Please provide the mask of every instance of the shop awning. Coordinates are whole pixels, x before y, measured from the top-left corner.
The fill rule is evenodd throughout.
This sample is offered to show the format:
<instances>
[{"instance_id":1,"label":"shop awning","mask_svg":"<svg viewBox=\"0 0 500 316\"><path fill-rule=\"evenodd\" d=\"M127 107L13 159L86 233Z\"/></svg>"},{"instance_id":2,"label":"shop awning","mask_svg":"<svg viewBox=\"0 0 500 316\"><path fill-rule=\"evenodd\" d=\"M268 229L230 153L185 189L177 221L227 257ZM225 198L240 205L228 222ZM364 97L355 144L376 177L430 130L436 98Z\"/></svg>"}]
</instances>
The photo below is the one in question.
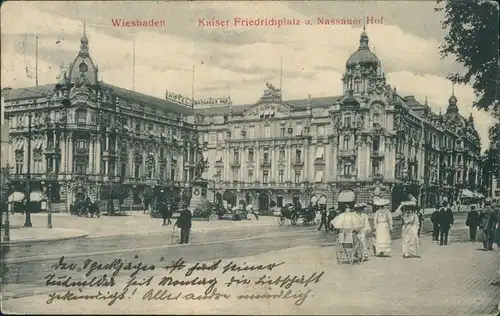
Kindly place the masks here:
<instances>
[{"instance_id":1,"label":"shop awning","mask_svg":"<svg viewBox=\"0 0 500 316\"><path fill-rule=\"evenodd\" d=\"M34 191L30 193L30 201L33 202L38 202L43 200L43 193L39 191Z\"/></svg>"},{"instance_id":2,"label":"shop awning","mask_svg":"<svg viewBox=\"0 0 500 316\"><path fill-rule=\"evenodd\" d=\"M345 203L354 202L355 198L355 195L353 191L349 190L344 190L340 192L338 198L338 202L343 203Z\"/></svg>"},{"instance_id":3,"label":"shop awning","mask_svg":"<svg viewBox=\"0 0 500 316\"><path fill-rule=\"evenodd\" d=\"M19 202L23 200L25 196L24 193L20 192L13 192L8 198L8 202Z\"/></svg>"}]
</instances>

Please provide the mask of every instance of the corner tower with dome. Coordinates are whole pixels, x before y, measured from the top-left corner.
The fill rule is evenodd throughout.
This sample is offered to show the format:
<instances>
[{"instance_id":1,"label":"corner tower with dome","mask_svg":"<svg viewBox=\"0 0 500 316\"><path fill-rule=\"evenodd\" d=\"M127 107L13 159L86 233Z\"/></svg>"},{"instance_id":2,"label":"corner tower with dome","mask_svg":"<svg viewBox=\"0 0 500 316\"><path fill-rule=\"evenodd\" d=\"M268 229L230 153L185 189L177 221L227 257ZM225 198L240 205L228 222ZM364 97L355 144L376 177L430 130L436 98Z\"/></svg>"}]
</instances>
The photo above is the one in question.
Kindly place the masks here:
<instances>
[{"instance_id":1,"label":"corner tower with dome","mask_svg":"<svg viewBox=\"0 0 500 316\"><path fill-rule=\"evenodd\" d=\"M99 80L99 70L90 53L88 36L84 26L78 53L66 71L60 75L59 82L46 85L8 90L4 94L5 112L9 122L9 134L11 142L9 153L9 159L14 167L13 191L39 196L42 192L49 196L54 211L68 211L79 200L90 198L92 202L100 200L103 211L112 208L116 210L121 203L123 209L144 209L145 204L154 204L153 197L162 191L172 200L189 199L191 192L186 189L194 171L198 137L192 116L192 108L111 85ZM25 192L27 188L25 180L28 169L30 163L31 183L30 192ZM31 111L34 124L30 136L27 126L27 116ZM28 142L31 137L32 161L28 161Z\"/></svg>"}]
</instances>

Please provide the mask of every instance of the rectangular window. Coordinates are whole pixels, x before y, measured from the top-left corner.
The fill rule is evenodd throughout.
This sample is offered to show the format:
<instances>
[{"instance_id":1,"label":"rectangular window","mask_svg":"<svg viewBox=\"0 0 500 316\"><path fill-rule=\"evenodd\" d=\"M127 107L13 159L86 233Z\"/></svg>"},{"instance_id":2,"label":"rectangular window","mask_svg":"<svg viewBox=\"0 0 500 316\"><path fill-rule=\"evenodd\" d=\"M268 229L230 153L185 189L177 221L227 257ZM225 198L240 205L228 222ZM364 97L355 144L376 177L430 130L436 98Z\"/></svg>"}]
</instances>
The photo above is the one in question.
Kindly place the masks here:
<instances>
[{"instance_id":1,"label":"rectangular window","mask_svg":"<svg viewBox=\"0 0 500 316\"><path fill-rule=\"evenodd\" d=\"M264 149L263 158L263 162L265 163L269 163L270 161L270 156L269 149L265 148L267 149Z\"/></svg>"},{"instance_id":2,"label":"rectangular window","mask_svg":"<svg viewBox=\"0 0 500 316\"><path fill-rule=\"evenodd\" d=\"M349 146L350 138L346 136L344 137L343 148L345 150L349 150Z\"/></svg>"},{"instance_id":3,"label":"rectangular window","mask_svg":"<svg viewBox=\"0 0 500 316\"><path fill-rule=\"evenodd\" d=\"M317 147L316 155L316 159L319 160L325 159L324 158L324 149L321 145L320 147Z\"/></svg>"},{"instance_id":4,"label":"rectangular window","mask_svg":"<svg viewBox=\"0 0 500 316\"><path fill-rule=\"evenodd\" d=\"M238 161L239 163L239 151L238 149L234 149L233 156L233 162L237 163Z\"/></svg>"},{"instance_id":5,"label":"rectangular window","mask_svg":"<svg viewBox=\"0 0 500 316\"><path fill-rule=\"evenodd\" d=\"M299 171L295 171L295 177L294 181L295 180L294 182L296 183L300 183L301 179L301 172Z\"/></svg>"},{"instance_id":6,"label":"rectangular window","mask_svg":"<svg viewBox=\"0 0 500 316\"><path fill-rule=\"evenodd\" d=\"M217 182L220 182L222 179L222 173L220 170L216 172L216 176L215 177Z\"/></svg>"},{"instance_id":7,"label":"rectangular window","mask_svg":"<svg viewBox=\"0 0 500 316\"><path fill-rule=\"evenodd\" d=\"M254 138L255 136L255 127L251 126L250 128L249 126L249 136L250 138Z\"/></svg>"},{"instance_id":8,"label":"rectangular window","mask_svg":"<svg viewBox=\"0 0 500 316\"><path fill-rule=\"evenodd\" d=\"M254 181L253 177L254 173L253 175L253 170L249 170L248 173L248 179L247 179L249 183L252 183Z\"/></svg>"},{"instance_id":9,"label":"rectangular window","mask_svg":"<svg viewBox=\"0 0 500 316\"><path fill-rule=\"evenodd\" d=\"M372 173L375 174L380 173L380 162L376 160L372 162Z\"/></svg>"},{"instance_id":10,"label":"rectangular window","mask_svg":"<svg viewBox=\"0 0 500 316\"><path fill-rule=\"evenodd\" d=\"M234 182L240 181L239 180L239 174L237 169L233 169L232 176Z\"/></svg>"},{"instance_id":11,"label":"rectangular window","mask_svg":"<svg viewBox=\"0 0 500 316\"><path fill-rule=\"evenodd\" d=\"M279 183L283 183L284 181L284 171L282 170L279 171L278 179Z\"/></svg>"},{"instance_id":12,"label":"rectangular window","mask_svg":"<svg viewBox=\"0 0 500 316\"><path fill-rule=\"evenodd\" d=\"M349 128L351 127L351 116L345 116L344 119L344 127Z\"/></svg>"},{"instance_id":13,"label":"rectangular window","mask_svg":"<svg viewBox=\"0 0 500 316\"><path fill-rule=\"evenodd\" d=\"M282 137L282 138L286 137L286 127L284 126L282 126L280 130L280 137Z\"/></svg>"},{"instance_id":14,"label":"rectangular window","mask_svg":"<svg viewBox=\"0 0 500 316\"><path fill-rule=\"evenodd\" d=\"M84 125L86 124L86 120L87 112L85 111L80 111L82 110L78 111L77 110L76 116L77 114L77 125Z\"/></svg>"},{"instance_id":15,"label":"rectangular window","mask_svg":"<svg viewBox=\"0 0 500 316\"><path fill-rule=\"evenodd\" d=\"M280 149L279 152L279 161L284 161L285 159L285 149Z\"/></svg>"},{"instance_id":16,"label":"rectangular window","mask_svg":"<svg viewBox=\"0 0 500 316\"><path fill-rule=\"evenodd\" d=\"M302 152L301 149L296 149L296 156L295 154L296 163L301 163L302 159L302 154L301 156Z\"/></svg>"},{"instance_id":17,"label":"rectangular window","mask_svg":"<svg viewBox=\"0 0 500 316\"><path fill-rule=\"evenodd\" d=\"M263 172L263 183L268 183L269 173L269 171L265 170Z\"/></svg>"},{"instance_id":18,"label":"rectangular window","mask_svg":"<svg viewBox=\"0 0 500 316\"><path fill-rule=\"evenodd\" d=\"M253 162L254 160L254 150L253 148L249 148L248 151L248 160L249 162Z\"/></svg>"},{"instance_id":19,"label":"rectangular window","mask_svg":"<svg viewBox=\"0 0 500 316\"><path fill-rule=\"evenodd\" d=\"M278 196L277 199L277 207L283 207L283 198L282 196Z\"/></svg>"},{"instance_id":20,"label":"rectangular window","mask_svg":"<svg viewBox=\"0 0 500 316\"><path fill-rule=\"evenodd\" d=\"M134 176L135 178L139 178L140 176L140 165L135 165L134 170Z\"/></svg>"},{"instance_id":21,"label":"rectangular window","mask_svg":"<svg viewBox=\"0 0 500 316\"><path fill-rule=\"evenodd\" d=\"M315 174L315 182L317 183L321 183L323 180L323 171L321 170L317 170Z\"/></svg>"},{"instance_id":22,"label":"rectangular window","mask_svg":"<svg viewBox=\"0 0 500 316\"><path fill-rule=\"evenodd\" d=\"M271 138L271 127L269 126L265 126L264 130L265 138Z\"/></svg>"},{"instance_id":23,"label":"rectangular window","mask_svg":"<svg viewBox=\"0 0 500 316\"><path fill-rule=\"evenodd\" d=\"M351 165L349 164L345 164L344 167L344 176L350 176L351 174Z\"/></svg>"}]
</instances>

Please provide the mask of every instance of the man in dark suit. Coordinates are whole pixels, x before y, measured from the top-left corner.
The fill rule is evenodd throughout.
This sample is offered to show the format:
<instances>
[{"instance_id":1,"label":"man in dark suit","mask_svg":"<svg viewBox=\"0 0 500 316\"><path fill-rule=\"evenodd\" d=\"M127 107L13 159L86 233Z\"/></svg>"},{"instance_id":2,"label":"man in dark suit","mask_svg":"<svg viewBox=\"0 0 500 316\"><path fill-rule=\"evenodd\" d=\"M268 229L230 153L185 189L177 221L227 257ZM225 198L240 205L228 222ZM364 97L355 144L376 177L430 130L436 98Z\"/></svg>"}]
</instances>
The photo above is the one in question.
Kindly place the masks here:
<instances>
[{"instance_id":1,"label":"man in dark suit","mask_svg":"<svg viewBox=\"0 0 500 316\"><path fill-rule=\"evenodd\" d=\"M454 218L453 213L451 209L448 205L447 202L443 202L443 206L440 211L438 215L438 219L440 236L440 245L447 245L448 239L449 230L454 223Z\"/></svg>"},{"instance_id":2,"label":"man in dark suit","mask_svg":"<svg viewBox=\"0 0 500 316\"><path fill-rule=\"evenodd\" d=\"M438 241L439 235L439 225L438 218L440 209L439 206L437 206L435 211L432 213L431 217L431 221L433 225L433 229L432 240L434 241Z\"/></svg>"},{"instance_id":3,"label":"man in dark suit","mask_svg":"<svg viewBox=\"0 0 500 316\"><path fill-rule=\"evenodd\" d=\"M186 208L184 208L180 213L179 217L176 222L176 226L180 228L181 229L180 236L180 244L185 244L189 243L189 237L190 231L192 224L192 215L190 210Z\"/></svg>"},{"instance_id":4,"label":"man in dark suit","mask_svg":"<svg viewBox=\"0 0 500 316\"><path fill-rule=\"evenodd\" d=\"M476 211L474 206L470 206L471 210L469 213L465 225L470 228L469 229L470 241L474 242L476 241L477 229L480 223L479 217L479 213Z\"/></svg>"},{"instance_id":5,"label":"man in dark suit","mask_svg":"<svg viewBox=\"0 0 500 316\"><path fill-rule=\"evenodd\" d=\"M330 230L329 229L329 225L327 221L327 212L326 207L325 205L321 205L320 210L321 219L320 224L318 230L319 232L323 226L324 225L326 231Z\"/></svg>"}]
</instances>

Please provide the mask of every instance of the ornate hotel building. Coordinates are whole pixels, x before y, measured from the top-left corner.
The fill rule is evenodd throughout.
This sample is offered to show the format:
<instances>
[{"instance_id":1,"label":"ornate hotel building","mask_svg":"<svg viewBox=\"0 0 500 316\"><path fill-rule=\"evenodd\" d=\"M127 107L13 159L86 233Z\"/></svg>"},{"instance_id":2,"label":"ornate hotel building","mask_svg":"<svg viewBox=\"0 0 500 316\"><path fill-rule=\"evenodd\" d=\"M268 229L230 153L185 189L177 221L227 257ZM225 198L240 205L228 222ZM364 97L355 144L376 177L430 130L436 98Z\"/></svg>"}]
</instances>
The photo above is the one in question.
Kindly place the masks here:
<instances>
[{"instance_id":1,"label":"ornate hotel building","mask_svg":"<svg viewBox=\"0 0 500 316\"><path fill-rule=\"evenodd\" d=\"M193 173L198 138L192 115L192 108L172 102L152 97L110 85L98 80L98 68L89 54L89 42L84 31L79 52L59 83L19 89L2 89L6 117L9 122L10 147L9 158L13 191L30 192L30 196L36 196L43 191L52 199L54 209L60 208L65 209L78 198L90 197L92 201L106 196L119 197L127 205L136 204L139 208L147 190L151 193L162 189L171 195L182 196Z\"/></svg>"},{"instance_id":2,"label":"ornate hotel building","mask_svg":"<svg viewBox=\"0 0 500 316\"><path fill-rule=\"evenodd\" d=\"M211 182L217 198L227 200L231 204L244 200L265 210L274 204L279 206L299 200L305 206L313 199L331 206L353 201L370 203L375 195L391 199L395 208L402 199L414 197L423 205L432 206L444 198L455 200L463 194L473 194L480 182L480 140L471 115L467 120L459 114L456 96L449 97L446 114L434 114L427 102L421 104L412 96L403 97L387 84L379 58L369 50L367 33L363 30L358 50L349 57L342 81L344 94L340 96L316 98L312 97L296 100L282 100L281 91L268 84L262 97L255 104L194 107L200 117L198 126L203 138L205 156L209 165L206 176Z\"/></svg>"},{"instance_id":3,"label":"ornate hotel building","mask_svg":"<svg viewBox=\"0 0 500 316\"><path fill-rule=\"evenodd\" d=\"M452 94L445 114L434 114L427 102L421 104L412 96L403 97L387 84L380 60L369 50L367 34L363 30L358 50L348 58L342 82L344 95L318 98L311 96L297 100L283 100L280 90L268 83L262 97L253 104L233 105L229 98L195 101L167 92L166 101L98 82L98 69L89 55L87 36L83 36L79 53L58 84L10 90L4 93L6 114L10 125L10 158L13 168L15 190L24 190L27 176L31 176L32 190L43 190L43 184L51 183L49 196L67 206L79 197L89 196L93 199L102 197L102 188L118 187L127 204L138 204L148 189L166 190L180 196L190 185L198 149L202 149L206 165L203 177L209 181L209 195L219 201L226 200L231 206L243 199L262 211L299 200L305 207L312 199L331 207L355 201L370 203L375 195L391 199L394 207L412 194L422 205L432 206L445 197L453 200L476 191L480 182L480 141L471 115L467 120L459 114L457 98Z\"/></svg>"}]
</instances>

